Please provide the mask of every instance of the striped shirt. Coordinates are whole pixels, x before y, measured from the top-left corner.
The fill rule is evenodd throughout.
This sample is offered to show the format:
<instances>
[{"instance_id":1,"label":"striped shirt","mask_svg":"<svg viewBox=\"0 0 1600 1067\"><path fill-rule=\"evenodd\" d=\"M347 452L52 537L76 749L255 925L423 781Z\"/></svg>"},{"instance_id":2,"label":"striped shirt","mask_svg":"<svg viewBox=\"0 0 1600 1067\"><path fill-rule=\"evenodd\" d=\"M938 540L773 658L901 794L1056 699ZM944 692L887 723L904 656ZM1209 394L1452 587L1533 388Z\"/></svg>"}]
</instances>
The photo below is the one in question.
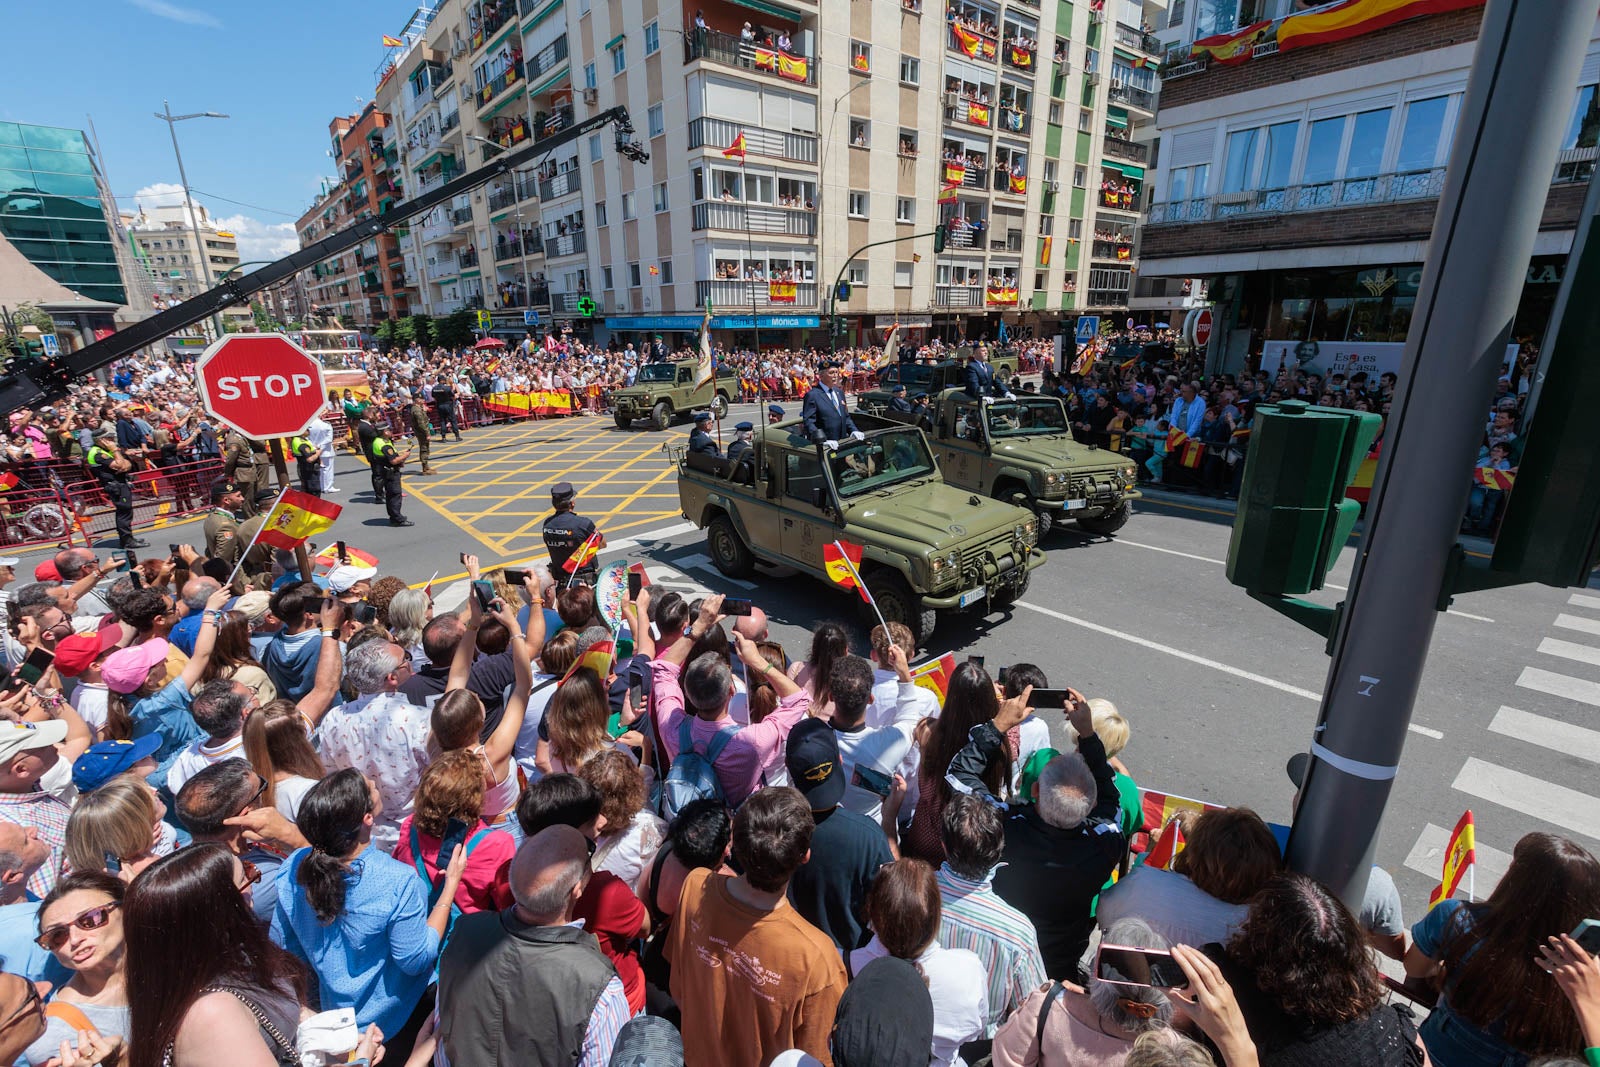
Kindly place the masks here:
<instances>
[{"instance_id":1,"label":"striped shirt","mask_svg":"<svg viewBox=\"0 0 1600 1067\"><path fill-rule=\"evenodd\" d=\"M29 877L27 890L40 898L46 896L54 885L63 858L66 830L71 808L52 793L41 791L22 793L0 793L0 819L17 824L25 828L31 826L37 829L39 839L51 848L50 861L42 865Z\"/></svg>"},{"instance_id":2,"label":"striped shirt","mask_svg":"<svg viewBox=\"0 0 1600 1067\"><path fill-rule=\"evenodd\" d=\"M1024 914L1004 902L992 889L989 876L977 882L955 874L946 862L936 873L943 908L937 942L946 949L967 949L978 955L988 975L988 1010L985 1036L992 1037L999 1023L1041 985L1048 981L1033 925Z\"/></svg>"}]
</instances>

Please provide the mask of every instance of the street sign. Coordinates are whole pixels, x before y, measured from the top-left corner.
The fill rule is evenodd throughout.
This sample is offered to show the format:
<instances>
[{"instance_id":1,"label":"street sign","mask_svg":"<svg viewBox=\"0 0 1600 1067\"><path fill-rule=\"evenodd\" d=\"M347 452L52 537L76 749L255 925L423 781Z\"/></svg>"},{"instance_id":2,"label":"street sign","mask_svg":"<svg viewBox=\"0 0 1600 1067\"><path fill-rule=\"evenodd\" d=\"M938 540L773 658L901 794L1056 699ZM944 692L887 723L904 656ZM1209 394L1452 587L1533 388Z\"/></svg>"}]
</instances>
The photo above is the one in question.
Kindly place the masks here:
<instances>
[{"instance_id":1,"label":"street sign","mask_svg":"<svg viewBox=\"0 0 1600 1067\"><path fill-rule=\"evenodd\" d=\"M326 404L326 387L321 363L283 334L265 333L227 336L211 344L194 364L202 407L220 421L251 438L260 439L301 434Z\"/></svg>"},{"instance_id":2,"label":"street sign","mask_svg":"<svg viewBox=\"0 0 1600 1067\"><path fill-rule=\"evenodd\" d=\"M523 313L523 321L525 326L536 326L540 324L540 319L539 312L535 310L525 310Z\"/></svg>"},{"instance_id":3,"label":"street sign","mask_svg":"<svg viewBox=\"0 0 1600 1067\"><path fill-rule=\"evenodd\" d=\"M479 309L476 314L477 325L480 330L487 331L492 327L492 317L490 311Z\"/></svg>"},{"instance_id":4,"label":"street sign","mask_svg":"<svg viewBox=\"0 0 1600 1067\"><path fill-rule=\"evenodd\" d=\"M58 356L60 351L58 337L55 333L47 333L41 335L41 339L42 349L45 356L50 358L54 358Z\"/></svg>"},{"instance_id":5,"label":"street sign","mask_svg":"<svg viewBox=\"0 0 1600 1067\"><path fill-rule=\"evenodd\" d=\"M1099 326L1100 320L1098 316L1081 316L1077 319L1075 341L1079 346L1093 342L1099 333Z\"/></svg>"},{"instance_id":6,"label":"street sign","mask_svg":"<svg viewBox=\"0 0 1600 1067\"><path fill-rule=\"evenodd\" d=\"M1207 346L1212 335L1213 323L1213 315L1210 309L1202 309L1196 317L1194 325L1194 342L1197 347L1203 348Z\"/></svg>"},{"instance_id":7,"label":"street sign","mask_svg":"<svg viewBox=\"0 0 1600 1067\"><path fill-rule=\"evenodd\" d=\"M594 300L588 296L583 296L577 302L576 308L579 314L585 317L593 317L597 310L597 306Z\"/></svg>"}]
</instances>

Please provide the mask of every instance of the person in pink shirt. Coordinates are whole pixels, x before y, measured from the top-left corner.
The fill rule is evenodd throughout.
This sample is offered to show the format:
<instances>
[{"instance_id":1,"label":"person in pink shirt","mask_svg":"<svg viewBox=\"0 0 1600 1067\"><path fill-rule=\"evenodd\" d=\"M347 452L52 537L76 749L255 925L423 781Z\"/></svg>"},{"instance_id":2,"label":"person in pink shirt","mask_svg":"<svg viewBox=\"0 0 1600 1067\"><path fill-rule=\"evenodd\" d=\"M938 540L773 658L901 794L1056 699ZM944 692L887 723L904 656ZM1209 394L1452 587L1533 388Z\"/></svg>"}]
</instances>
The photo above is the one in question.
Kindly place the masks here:
<instances>
[{"instance_id":1,"label":"person in pink shirt","mask_svg":"<svg viewBox=\"0 0 1600 1067\"><path fill-rule=\"evenodd\" d=\"M685 668L684 663L698 636L719 623L722 594L706 598L694 623L652 661L653 693L658 735L669 765L678 753L680 725L686 715L692 715L690 735L695 748L702 752L720 730L731 725L738 730L712 763L729 807L738 808L762 783L764 769L781 765L789 731L808 714L811 696L764 659L755 643L735 632L733 639L750 678L770 684L781 699L777 708L759 723L739 727L728 714L728 703L736 691L730 664L718 653L703 653Z\"/></svg>"},{"instance_id":2,"label":"person in pink shirt","mask_svg":"<svg viewBox=\"0 0 1600 1067\"><path fill-rule=\"evenodd\" d=\"M484 792L483 760L471 751L459 750L445 753L427 767L416 790L414 812L403 821L393 858L416 868L419 875L431 884L440 882L444 870L439 861L439 853L450 822L459 821L468 828L462 843L467 852L466 866L454 899L462 914L502 910L513 903L509 882L509 866L517 848L509 833L486 826L480 817Z\"/></svg>"}]
</instances>

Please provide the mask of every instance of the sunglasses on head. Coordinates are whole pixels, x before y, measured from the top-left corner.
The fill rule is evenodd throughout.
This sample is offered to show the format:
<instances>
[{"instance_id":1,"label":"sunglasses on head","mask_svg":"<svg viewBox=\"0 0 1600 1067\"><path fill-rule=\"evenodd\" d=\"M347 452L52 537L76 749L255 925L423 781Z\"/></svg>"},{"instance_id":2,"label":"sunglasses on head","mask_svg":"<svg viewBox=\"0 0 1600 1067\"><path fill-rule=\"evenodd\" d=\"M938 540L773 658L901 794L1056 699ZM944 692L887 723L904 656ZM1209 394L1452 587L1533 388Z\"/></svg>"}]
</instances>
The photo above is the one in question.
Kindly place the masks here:
<instances>
[{"instance_id":1,"label":"sunglasses on head","mask_svg":"<svg viewBox=\"0 0 1600 1067\"><path fill-rule=\"evenodd\" d=\"M120 906L116 901L109 901L104 904L86 910L64 924L57 924L45 929L35 940L41 948L51 951L59 950L68 941L70 928L75 928L86 931L99 929L105 926L109 920L111 912Z\"/></svg>"}]
</instances>

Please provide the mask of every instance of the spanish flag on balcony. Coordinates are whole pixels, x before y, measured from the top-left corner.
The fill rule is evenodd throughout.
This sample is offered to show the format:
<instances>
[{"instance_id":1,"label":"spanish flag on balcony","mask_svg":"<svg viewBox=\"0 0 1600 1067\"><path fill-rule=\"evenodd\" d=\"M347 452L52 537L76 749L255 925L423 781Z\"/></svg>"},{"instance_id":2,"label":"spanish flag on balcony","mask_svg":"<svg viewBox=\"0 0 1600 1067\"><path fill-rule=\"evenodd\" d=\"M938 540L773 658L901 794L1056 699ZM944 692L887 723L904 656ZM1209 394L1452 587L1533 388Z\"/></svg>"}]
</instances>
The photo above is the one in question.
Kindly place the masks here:
<instances>
[{"instance_id":1,"label":"spanish flag on balcony","mask_svg":"<svg viewBox=\"0 0 1600 1067\"><path fill-rule=\"evenodd\" d=\"M809 73L808 58L803 56L796 56L785 53L779 53L778 60L778 72L781 77L800 82L807 82Z\"/></svg>"},{"instance_id":2,"label":"spanish flag on balcony","mask_svg":"<svg viewBox=\"0 0 1600 1067\"><path fill-rule=\"evenodd\" d=\"M937 203L942 205L949 204L954 204L958 202L957 186L943 186L937 201Z\"/></svg>"},{"instance_id":3,"label":"spanish flag on balcony","mask_svg":"<svg viewBox=\"0 0 1600 1067\"><path fill-rule=\"evenodd\" d=\"M964 181L966 170L965 163L946 162L944 166L944 181L946 185L955 186L961 185Z\"/></svg>"},{"instance_id":4,"label":"spanish flag on balcony","mask_svg":"<svg viewBox=\"0 0 1600 1067\"><path fill-rule=\"evenodd\" d=\"M1348 0L1340 5L1287 17L1279 26L1278 39L1280 52L1296 48L1331 43L1369 33L1412 18L1483 5L1484 0Z\"/></svg>"},{"instance_id":5,"label":"spanish flag on balcony","mask_svg":"<svg viewBox=\"0 0 1600 1067\"><path fill-rule=\"evenodd\" d=\"M1018 304L1019 292L1017 288L991 285L986 288L986 302L990 304L1010 306Z\"/></svg>"},{"instance_id":6,"label":"spanish flag on balcony","mask_svg":"<svg viewBox=\"0 0 1600 1067\"><path fill-rule=\"evenodd\" d=\"M746 156L746 134L742 129L729 147L723 150L724 158L737 158L742 164Z\"/></svg>"},{"instance_id":7,"label":"spanish flag on balcony","mask_svg":"<svg viewBox=\"0 0 1600 1067\"><path fill-rule=\"evenodd\" d=\"M1257 22L1231 33L1215 35L1195 41L1191 47L1191 56L1208 56L1212 61L1222 65L1235 65L1251 59L1254 46L1264 40L1270 32L1272 21L1266 20Z\"/></svg>"},{"instance_id":8,"label":"spanish flag on balcony","mask_svg":"<svg viewBox=\"0 0 1600 1067\"><path fill-rule=\"evenodd\" d=\"M990 109L988 105L973 101L969 101L967 107L967 121L972 124L990 126Z\"/></svg>"},{"instance_id":9,"label":"spanish flag on balcony","mask_svg":"<svg viewBox=\"0 0 1600 1067\"><path fill-rule=\"evenodd\" d=\"M1119 245L1116 250L1116 258L1119 260L1127 260L1131 259L1131 246Z\"/></svg>"},{"instance_id":10,"label":"spanish flag on balcony","mask_svg":"<svg viewBox=\"0 0 1600 1067\"><path fill-rule=\"evenodd\" d=\"M1048 267L1051 259L1053 243L1053 236L1043 236L1039 258L1039 266Z\"/></svg>"},{"instance_id":11,"label":"spanish flag on balcony","mask_svg":"<svg viewBox=\"0 0 1600 1067\"><path fill-rule=\"evenodd\" d=\"M402 40L386 34L381 37L381 42L384 47L403 47L405 42Z\"/></svg>"},{"instance_id":12,"label":"spanish flag on balcony","mask_svg":"<svg viewBox=\"0 0 1600 1067\"><path fill-rule=\"evenodd\" d=\"M958 50L969 57L977 58L981 48L981 37L957 23L952 23L951 28Z\"/></svg>"},{"instance_id":13,"label":"spanish flag on balcony","mask_svg":"<svg viewBox=\"0 0 1600 1067\"><path fill-rule=\"evenodd\" d=\"M870 71L870 62L865 53L857 53L853 59L853 65L856 70L864 72Z\"/></svg>"},{"instance_id":14,"label":"spanish flag on balcony","mask_svg":"<svg viewBox=\"0 0 1600 1067\"><path fill-rule=\"evenodd\" d=\"M1013 45L1010 49L1010 60L1012 65L1020 68L1031 69L1033 58L1033 52L1025 48L1021 48Z\"/></svg>"},{"instance_id":15,"label":"spanish flag on balcony","mask_svg":"<svg viewBox=\"0 0 1600 1067\"><path fill-rule=\"evenodd\" d=\"M1204 447L1202 443L1191 438L1183 431L1177 428L1171 428L1168 433L1167 444L1168 454L1176 458L1181 466L1194 470L1200 466L1204 455Z\"/></svg>"},{"instance_id":16,"label":"spanish flag on balcony","mask_svg":"<svg viewBox=\"0 0 1600 1067\"><path fill-rule=\"evenodd\" d=\"M793 282L777 281L770 281L769 286L768 302L777 303L792 303L796 302L797 284Z\"/></svg>"},{"instance_id":17,"label":"spanish flag on balcony","mask_svg":"<svg viewBox=\"0 0 1600 1067\"><path fill-rule=\"evenodd\" d=\"M1027 183L1026 176L1012 173L1009 177L1008 182L1008 188L1011 193L1021 195L1026 193Z\"/></svg>"}]
</instances>

